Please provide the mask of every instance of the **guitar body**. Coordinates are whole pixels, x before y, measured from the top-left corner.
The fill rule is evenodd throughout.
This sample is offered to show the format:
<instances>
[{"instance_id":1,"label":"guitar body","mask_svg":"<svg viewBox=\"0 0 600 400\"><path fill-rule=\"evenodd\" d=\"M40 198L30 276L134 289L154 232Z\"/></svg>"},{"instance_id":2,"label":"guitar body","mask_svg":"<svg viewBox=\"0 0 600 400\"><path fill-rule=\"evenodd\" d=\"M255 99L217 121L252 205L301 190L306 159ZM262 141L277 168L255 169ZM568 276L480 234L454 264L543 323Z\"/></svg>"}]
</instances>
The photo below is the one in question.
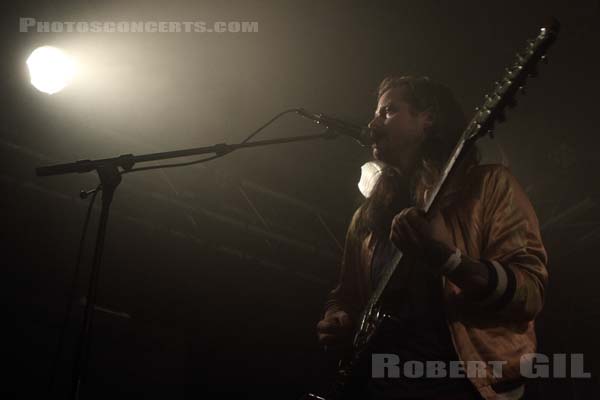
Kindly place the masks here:
<instances>
[{"instance_id":1,"label":"guitar body","mask_svg":"<svg viewBox=\"0 0 600 400\"><path fill-rule=\"evenodd\" d=\"M301 399L338 400L363 400L369 398L369 385L371 378L371 354L386 344L380 339L387 330L393 327L398 328L398 320L394 317L381 311L380 306L367 309L363 314L362 323L356 334L352 347L340 358L335 381L328 393L323 395L307 394Z\"/></svg>"}]
</instances>

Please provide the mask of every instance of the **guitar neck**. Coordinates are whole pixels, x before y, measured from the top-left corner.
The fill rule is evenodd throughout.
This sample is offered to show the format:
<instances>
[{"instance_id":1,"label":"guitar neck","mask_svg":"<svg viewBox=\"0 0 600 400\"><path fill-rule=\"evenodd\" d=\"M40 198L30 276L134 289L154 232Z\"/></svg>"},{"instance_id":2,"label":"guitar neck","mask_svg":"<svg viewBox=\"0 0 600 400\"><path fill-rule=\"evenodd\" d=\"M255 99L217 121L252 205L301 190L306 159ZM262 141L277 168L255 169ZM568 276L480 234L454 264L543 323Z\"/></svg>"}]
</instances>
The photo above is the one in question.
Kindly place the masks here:
<instances>
[{"instance_id":1,"label":"guitar neck","mask_svg":"<svg viewBox=\"0 0 600 400\"><path fill-rule=\"evenodd\" d=\"M469 143L466 139L471 128L467 128L454 148L449 158L441 172L440 176L437 182L431 190L430 194L426 197L423 209L427 213L429 213L453 172L456 168L461 156L470 148ZM367 308L371 308L378 304L388 284L403 256L402 252L394 246L392 255L384 265L378 283L371 296L368 303Z\"/></svg>"}]
</instances>

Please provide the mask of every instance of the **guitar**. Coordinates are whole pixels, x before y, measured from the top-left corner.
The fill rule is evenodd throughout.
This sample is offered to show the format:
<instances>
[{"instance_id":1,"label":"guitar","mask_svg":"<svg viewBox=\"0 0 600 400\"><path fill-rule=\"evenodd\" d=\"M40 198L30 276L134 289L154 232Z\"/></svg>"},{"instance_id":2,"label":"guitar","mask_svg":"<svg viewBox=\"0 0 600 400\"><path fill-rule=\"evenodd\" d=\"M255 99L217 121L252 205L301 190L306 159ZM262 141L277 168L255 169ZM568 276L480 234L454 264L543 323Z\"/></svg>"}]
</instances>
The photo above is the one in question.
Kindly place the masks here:
<instances>
[{"instance_id":1,"label":"guitar","mask_svg":"<svg viewBox=\"0 0 600 400\"><path fill-rule=\"evenodd\" d=\"M547 62L546 52L556 39L559 29L558 21L554 20L542 28L534 39L528 40L524 49L518 52L514 61L505 71L504 76L494 84L493 90L484 96L484 102L475 109L475 114L461 135L442 171L440 178L427 198L424 207L425 214L432 209L438 196L461 157L474 145L476 141L487 135L493 136L494 124L505 121L505 109L516 107L515 95L524 89L527 78L537 76L537 67L540 61ZM391 258L384 264L380 278L360 318L360 323L354 337L350 354L340 361L336 380L330 392L323 397L310 393L302 398L307 399L331 400L354 398L357 394L358 382L365 379L365 372L369 350L375 336L389 321L393 323L394 317L382 312L382 296L402 259L402 253L396 248Z\"/></svg>"}]
</instances>

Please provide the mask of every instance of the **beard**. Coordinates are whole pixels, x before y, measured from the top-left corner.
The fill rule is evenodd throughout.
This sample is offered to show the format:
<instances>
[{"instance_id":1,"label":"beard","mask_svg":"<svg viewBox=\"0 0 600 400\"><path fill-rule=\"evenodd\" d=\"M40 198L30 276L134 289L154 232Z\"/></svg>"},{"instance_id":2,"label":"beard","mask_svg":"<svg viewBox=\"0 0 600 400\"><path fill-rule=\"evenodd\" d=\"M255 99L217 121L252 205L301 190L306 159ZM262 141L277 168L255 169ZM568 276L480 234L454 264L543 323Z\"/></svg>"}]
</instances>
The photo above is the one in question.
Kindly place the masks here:
<instances>
[{"instance_id":1,"label":"beard","mask_svg":"<svg viewBox=\"0 0 600 400\"><path fill-rule=\"evenodd\" d=\"M361 207L360 230L366 232L370 231L379 237L388 237L390 233L392 219L398 213L405 208L411 206L413 195L412 190L415 174L409 175L399 169L389 166L385 166L382 171L381 175L370 196Z\"/></svg>"}]
</instances>

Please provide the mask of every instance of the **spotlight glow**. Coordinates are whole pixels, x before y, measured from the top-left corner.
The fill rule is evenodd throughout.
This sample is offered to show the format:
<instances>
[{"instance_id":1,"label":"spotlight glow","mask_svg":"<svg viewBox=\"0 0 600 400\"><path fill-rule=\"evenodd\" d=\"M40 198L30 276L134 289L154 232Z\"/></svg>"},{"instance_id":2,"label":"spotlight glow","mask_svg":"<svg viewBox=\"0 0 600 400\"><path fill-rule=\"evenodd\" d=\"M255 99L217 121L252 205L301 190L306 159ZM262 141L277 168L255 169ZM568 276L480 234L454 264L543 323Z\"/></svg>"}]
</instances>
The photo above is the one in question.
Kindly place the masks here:
<instances>
[{"instance_id":1,"label":"spotlight glow","mask_svg":"<svg viewBox=\"0 0 600 400\"><path fill-rule=\"evenodd\" d=\"M51 95L61 90L69 84L75 74L75 62L61 50L57 48L49 46L44 46L34 50L28 58L26 62L29 70L31 84L38 90Z\"/></svg>"}]
</instances>

